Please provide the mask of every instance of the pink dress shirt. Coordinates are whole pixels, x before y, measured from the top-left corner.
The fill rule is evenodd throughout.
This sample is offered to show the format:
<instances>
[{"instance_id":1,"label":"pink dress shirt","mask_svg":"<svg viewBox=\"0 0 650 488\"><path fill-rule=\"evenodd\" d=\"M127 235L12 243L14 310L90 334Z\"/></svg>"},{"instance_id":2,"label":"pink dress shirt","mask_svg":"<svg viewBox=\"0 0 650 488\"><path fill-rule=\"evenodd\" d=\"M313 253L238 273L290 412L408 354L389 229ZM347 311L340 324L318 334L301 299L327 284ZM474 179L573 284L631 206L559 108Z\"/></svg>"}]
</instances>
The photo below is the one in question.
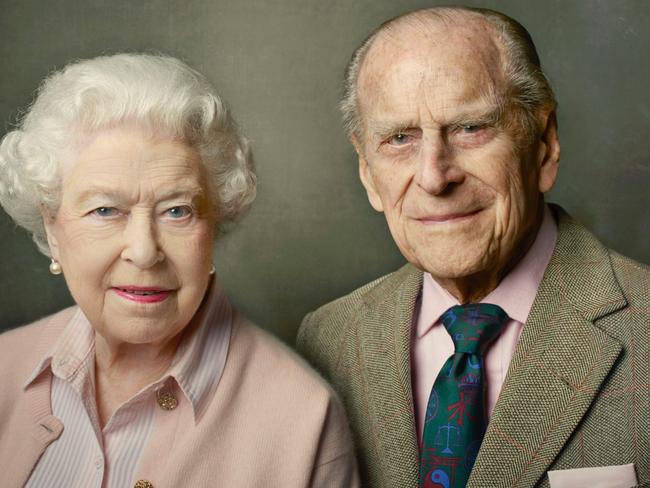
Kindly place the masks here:
<instances>
[{"instance_id":1,"label":"pink dress shirt","mask_svg":"<svg viewBox=\"0 0 650 488\"><path fill-rule=\"evenodd\" d=\"M52 412L65 426L60 438L48 447L31 474L26 487L64 486L102 487L113 488L131 486L144 448L151 433L156 415L174 416L175 412L164 409L165 402L158 401L163 394L173 396L172 391L176 391L185 396L195 417L203 401L216 386L223 371L228 348L231 325L229 308L216 283L213 283L199 314L200 319L182 339L170 369L161 379L147 386L117 409L102 430L100 426L95 399L95 332L82 311L78 308L63 333L31 375L25 386L31 384L45 370L50 368L52 375L51 400Z\"/></svg>"},{"instance_id":2,"label":"pink dress shirt","mask_svg":"<svg viewBox=\"0 0 650 488\"><path fill-rule=\"evenodd\" d=\"M509 272L494 290L480 302L499 305L507 313L510 319L499 336L487 352L485 359L485 370L487 385L487 396L488 418L492 413L500 392L513 354L523 327L526 321L545 270L550 260L557 237L557 226L548 208L545 208L542 224L533 244L521 261ZM424 273L422 291L414 316L414 332L412 340L412 383L419 443L422 437L424 418L429 397L434 382L445 361L454 353L454 347L451 338L439 319L447 309L460 303L454 297L437 283L429 273Z\"/></svg>"}]
</instances>

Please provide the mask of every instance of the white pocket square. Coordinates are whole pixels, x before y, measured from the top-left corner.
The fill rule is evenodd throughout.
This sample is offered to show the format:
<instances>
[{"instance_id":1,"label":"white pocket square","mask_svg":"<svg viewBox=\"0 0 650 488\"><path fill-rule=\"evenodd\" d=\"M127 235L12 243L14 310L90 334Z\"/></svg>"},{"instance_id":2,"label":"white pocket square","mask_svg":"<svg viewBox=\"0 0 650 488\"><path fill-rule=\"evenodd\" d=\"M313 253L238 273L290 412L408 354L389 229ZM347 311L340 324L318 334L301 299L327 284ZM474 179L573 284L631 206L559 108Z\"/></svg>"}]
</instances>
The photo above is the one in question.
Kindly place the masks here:
<instances>
[{"instance_id":1,"label":"white pocket square","mask_svg":"<svg viewBox=\"0 0 650 488\"><path fill-rule=\"evenodd\" d=\"M620 465L549 471L548 476L551 488L630 488L638 485L634 464Z\"/></svg>"}]
</instances>

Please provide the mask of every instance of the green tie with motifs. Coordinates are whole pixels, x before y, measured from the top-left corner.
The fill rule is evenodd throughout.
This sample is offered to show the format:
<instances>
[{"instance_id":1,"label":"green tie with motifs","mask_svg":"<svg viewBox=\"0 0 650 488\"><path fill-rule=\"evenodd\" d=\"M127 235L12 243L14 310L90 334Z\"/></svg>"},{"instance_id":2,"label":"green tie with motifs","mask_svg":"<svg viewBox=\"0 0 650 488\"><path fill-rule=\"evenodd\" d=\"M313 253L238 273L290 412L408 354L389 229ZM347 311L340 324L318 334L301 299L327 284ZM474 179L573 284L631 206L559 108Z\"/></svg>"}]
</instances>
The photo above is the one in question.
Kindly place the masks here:
<instances>
[{"instance_id":1,"label":"green tie with motifs","mask_svg":"<svg viewBox=\"0 0 650 488\"><path fill-rule=\"evenodd\" d=\"M424 427L420 467L420 488L456 488L465 487L482 441L487 423L485 408L485 381L483 368L484 354L492 341L497 337L509 316L497 305L480 303L452 307L444 313L441 320L453 340L455 352L445 363L435 381L428 401Z\"/></svg>"}]
</instances>

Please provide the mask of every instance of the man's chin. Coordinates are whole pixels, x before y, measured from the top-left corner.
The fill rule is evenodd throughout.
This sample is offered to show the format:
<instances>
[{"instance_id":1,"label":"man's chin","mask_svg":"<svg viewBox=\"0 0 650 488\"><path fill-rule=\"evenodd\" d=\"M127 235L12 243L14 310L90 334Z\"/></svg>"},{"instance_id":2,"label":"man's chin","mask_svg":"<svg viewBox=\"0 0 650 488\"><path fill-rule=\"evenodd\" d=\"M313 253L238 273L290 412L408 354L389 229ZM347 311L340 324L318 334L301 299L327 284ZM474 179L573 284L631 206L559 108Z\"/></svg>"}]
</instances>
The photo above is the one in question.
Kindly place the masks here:
<instances>
[{"instance_id":1,"label":"man's chin","mask_svg":"<svg viewBox=\"0 0 650 488\"><path fill-rule=\"evenodd\" d=\"M434 260L425 258L420 261L413 264L421 270L430 274L435 280L458 280L481 274L486 268L486 264L482 258L486 255L476 256L447 251L439 251Z\"/></svg>"}]
</instances>

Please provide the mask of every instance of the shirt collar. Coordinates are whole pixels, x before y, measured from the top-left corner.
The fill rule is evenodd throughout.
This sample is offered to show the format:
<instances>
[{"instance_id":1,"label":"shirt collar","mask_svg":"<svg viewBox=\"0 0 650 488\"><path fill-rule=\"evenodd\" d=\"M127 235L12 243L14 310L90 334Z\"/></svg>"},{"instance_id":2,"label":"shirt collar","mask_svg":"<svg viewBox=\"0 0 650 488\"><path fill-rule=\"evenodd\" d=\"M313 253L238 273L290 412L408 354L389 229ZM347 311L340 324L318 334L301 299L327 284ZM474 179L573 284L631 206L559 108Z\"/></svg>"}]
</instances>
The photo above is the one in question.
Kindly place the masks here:
<instances>
[{"instance_id":1,"label":"shirt collar","mask_svg":"<svg viewBox=\"0 0 650 488\"><path fill-rule=\"evenodd\" d=\"M80 308L77 308L58 338L46 352L24 384L25 388L31 384L42 372L49 368L53 374L62 379L66 380L73 376L90 353L94 353L94 332L90 324Z\"/></svg>"},{"instance_id":2,"label":"shirt collar","mask_svg":"<svg viewBox=\"0 0 650 488\"><path fill-rule=\"evenodd\" d=\"M205 408L208 399L214 392L224 370L230 338L233 316L233 310L219 284L213 279L192 323L184 333L169 370L157 381L143 389L137 396L147 389L160 389L169 378L173 378L192 406L195 422ZM42 373L49 368L54 375L64 380L68 380L75 375L89 354L94 353L95 342L93 329L83 312L78 307L59 337L47 351L25 383L25 389Z\"/></svg>"},{"instance_id":3,"label":"shirt collar","mask_svg":"<svg viewBox=\"0 0 650 488\"><path fill-rule=\"evenodd\" d=\"M214 393L224 370L229 344L234 312L225 294L215 279L213 279L202 305L195 318L198 323L180 343L173 362L168 372L161 381L168 377L174 378L182 391L193 407L195 422L204 410L208 400Z\"/></svg>"},{"instance_id":4,"label":"shirt collar","mask_svg":"<svg viewBox=\"0 0 650 488\"><path fill-rule=\"evenodd\" d=\"M497 287L484 298L480 303L492 303L500 306L508 315L512 319L524 324L526 321L536 295L538 288L551 257L557 238L557 226L549 208L545 205L543 220L534 242L528 251L515 267L504 277ZM459 304L457 299L435 281L429 273L424 273L419 314L416 331L417 337L422 337L437 323L444 312L449 308Z\"/></svg>"}]
</instances>

